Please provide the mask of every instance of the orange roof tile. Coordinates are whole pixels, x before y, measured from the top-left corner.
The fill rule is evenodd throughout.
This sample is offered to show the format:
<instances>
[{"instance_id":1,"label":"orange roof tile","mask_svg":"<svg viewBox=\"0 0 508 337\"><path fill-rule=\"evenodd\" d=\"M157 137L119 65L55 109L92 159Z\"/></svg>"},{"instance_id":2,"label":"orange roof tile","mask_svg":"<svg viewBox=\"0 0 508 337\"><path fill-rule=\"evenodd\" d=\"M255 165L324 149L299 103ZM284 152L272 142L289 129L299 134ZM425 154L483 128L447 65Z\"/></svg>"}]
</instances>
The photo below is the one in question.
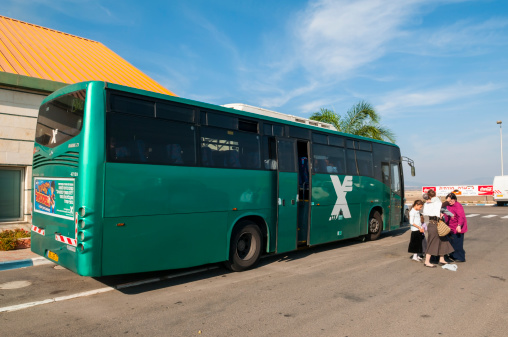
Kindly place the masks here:
<instances>
[{"instance_id":1,"label":"orange roof tile","mask_svg":"<svg viewBox=\"0 0 508 337\"><path fill-rule=\"evenodd\" d=\"M0 16L0 71L71 84L83 81L96 80L104 81L170 95L175 95L133 66L101 43L36 25L9 18L4 16Z\"/></svg>"}]
</instances>

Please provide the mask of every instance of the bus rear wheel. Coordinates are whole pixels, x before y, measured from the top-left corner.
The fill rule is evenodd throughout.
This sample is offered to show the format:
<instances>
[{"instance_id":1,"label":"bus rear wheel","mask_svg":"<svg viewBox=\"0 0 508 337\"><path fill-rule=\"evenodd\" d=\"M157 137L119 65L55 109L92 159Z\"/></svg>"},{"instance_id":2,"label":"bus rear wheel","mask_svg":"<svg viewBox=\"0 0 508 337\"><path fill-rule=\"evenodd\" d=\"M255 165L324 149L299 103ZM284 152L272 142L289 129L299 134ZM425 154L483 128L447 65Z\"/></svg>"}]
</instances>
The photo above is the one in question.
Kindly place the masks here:
<instances>
[{"instance_id":1,"label":"bus rear wheel","mask_svg":"<svg viewBox=\"0 0 508 337\"><path fill-rule=\"evenodd\" d=\"M261 232L258 226L253 221L243 221L237 225L233 232L230 244L230 249L229 260L225 263L227 268L237 272L249 269L257 263L261 255L262 239Z\"/></svg>"},{"instance_id":2,"label":"bus rear wheel","mask_svg":"<svg viewBox=\"0 0 508 337\"><path fill-rule=\"evenodd\" d=\"M383 227L383 223L381 215L378 211L374 211L371 215L369 219L368 228L367 240L372 241L378 239L381 233Z\"/></svg>"}]
</instances>

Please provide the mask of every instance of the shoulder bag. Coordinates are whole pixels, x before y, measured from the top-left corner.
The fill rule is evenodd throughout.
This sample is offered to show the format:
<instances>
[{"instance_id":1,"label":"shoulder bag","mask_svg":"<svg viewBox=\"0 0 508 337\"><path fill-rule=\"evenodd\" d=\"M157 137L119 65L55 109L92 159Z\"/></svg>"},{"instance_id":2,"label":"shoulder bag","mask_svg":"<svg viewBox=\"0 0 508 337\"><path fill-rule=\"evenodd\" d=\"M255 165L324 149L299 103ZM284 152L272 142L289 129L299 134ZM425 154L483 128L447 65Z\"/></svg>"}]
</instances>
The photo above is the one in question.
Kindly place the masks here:
<instances>
[{"instance_id":1,"label":"shoulder bag","mask_svg":"<svg viewBox=\"0 0 508 337\"><path fill-rule=\"evenodd\" d=\"M441 220L439 220L437 224L437 229L439 237L440 236L445 236L449 234L450 230L449 226L443 221Z\"/></svg>"}]
</instances>

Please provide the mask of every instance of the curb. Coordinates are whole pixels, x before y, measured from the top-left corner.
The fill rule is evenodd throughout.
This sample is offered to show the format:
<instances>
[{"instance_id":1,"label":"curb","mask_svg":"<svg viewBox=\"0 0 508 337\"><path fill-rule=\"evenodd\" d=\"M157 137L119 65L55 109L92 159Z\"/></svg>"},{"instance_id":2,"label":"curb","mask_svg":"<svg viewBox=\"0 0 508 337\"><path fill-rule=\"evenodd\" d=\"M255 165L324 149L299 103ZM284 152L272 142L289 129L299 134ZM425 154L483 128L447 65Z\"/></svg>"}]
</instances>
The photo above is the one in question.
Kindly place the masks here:
<instances>
[{"instance_id":1,"label":"curb","mask_svg":"<svg viewBox=\"0 0 508 337\"><path fill-rule=\"evenodd\" d=\"M42 257L38 257L38 258L27 259L10 261L0 262L0 271L15 269L28 267L49 264L50 264L54 263Z\"/></svg>"}]
</instances>

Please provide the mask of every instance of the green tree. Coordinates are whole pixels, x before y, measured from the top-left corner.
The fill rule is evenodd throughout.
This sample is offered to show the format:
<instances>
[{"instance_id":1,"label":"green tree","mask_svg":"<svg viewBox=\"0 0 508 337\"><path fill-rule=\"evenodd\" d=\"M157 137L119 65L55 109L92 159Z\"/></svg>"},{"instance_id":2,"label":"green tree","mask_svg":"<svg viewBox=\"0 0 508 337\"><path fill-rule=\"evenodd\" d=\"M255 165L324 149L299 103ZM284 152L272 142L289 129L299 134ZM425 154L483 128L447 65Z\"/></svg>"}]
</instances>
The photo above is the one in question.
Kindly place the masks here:
<instances>
[{"instance_id":1,"label":"green tree","mask_svg":"<svg viewBox=\"0 0 508 337\"><path fill-rule=\"evenodd\" d=\"M348 110L344 116L339 115L335 111L323 108L311 115L310 119L327 123L334 125L338 131L366 137L395 143L396 138L393 132L380 124L380 116L374 109L371 104L362 100Z\"/></svg>"}]
</instances>

